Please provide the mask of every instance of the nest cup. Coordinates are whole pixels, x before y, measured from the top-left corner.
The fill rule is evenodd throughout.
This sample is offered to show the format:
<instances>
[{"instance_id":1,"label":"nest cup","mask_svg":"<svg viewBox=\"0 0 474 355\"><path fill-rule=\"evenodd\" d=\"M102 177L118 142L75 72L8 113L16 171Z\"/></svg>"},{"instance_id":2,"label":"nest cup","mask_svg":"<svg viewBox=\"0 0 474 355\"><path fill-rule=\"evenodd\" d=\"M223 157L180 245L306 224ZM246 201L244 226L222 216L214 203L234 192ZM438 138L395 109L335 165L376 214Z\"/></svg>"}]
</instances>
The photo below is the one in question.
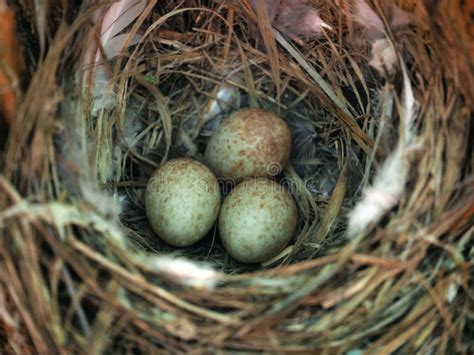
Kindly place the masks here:
<instances>
[{"instance_id":1,"label":"nest cup","mask_svg":"<svg viewBox=\"0 0 474 355\"><path fill-rule=\"evenodd\" d=\"M279 1L189 1L183 2L121 1L113 5L67 4L45 23L40 16L18 17L17 28L33 25L35 33L22 39L27 68L13 73L25 77L14 115L1 111L8 120L8 138L3 149L0 204L0 334L5 335L0 347L5 352L182 352L248 351L253 352L418 353L474 351L472 319L472 228L474 205L472 145L472 83L462 79L472 60L462 51L468 10L459 7L435 8L415 2L387 2ZM215 227L198 244L178 249L160 240L149 226L144 207L144 195L148 180L157 167L172 158L187 157L203 162L206 144L221 121L240 108L263 107L285 119L292 133L292 148L288 164L273 179L290 192L298 208L298 226L289 246L265 263L243 264L228 256ZM223 197L234 187L226 181L220 181ZM457 28L459 40L446 28L448 22ZM18 1L14 11L25 11Z\"/></svg>"}]
</instances>

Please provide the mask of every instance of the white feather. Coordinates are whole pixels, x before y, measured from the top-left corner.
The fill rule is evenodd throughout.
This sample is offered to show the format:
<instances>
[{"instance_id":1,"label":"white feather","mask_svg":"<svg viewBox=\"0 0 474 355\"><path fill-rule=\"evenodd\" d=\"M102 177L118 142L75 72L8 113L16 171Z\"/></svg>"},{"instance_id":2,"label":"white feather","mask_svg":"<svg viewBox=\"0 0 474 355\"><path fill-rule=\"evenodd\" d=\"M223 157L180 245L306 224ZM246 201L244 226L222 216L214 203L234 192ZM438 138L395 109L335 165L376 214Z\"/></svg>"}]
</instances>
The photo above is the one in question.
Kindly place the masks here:
<instances>
[{"instance_id":1,"label":"white feather","mask_svg":"<svg viewBox=\"0 0 474 355\"><path fill-rule=\"evenodd\" d=\"M355 237L366 229L369 225L378 221L388 212L398 204L399 200L403 193L408 178L409 168L408 152L414 141L414 132L413 128L415 116L415 107L416 103L410 81L404 64L402 62L402 68L404 88L403 97L403 109L401 113L401 130L396 149L386 160L381 168L376 175L372 186L368 188L364 191L363 198L355 207L349 215L348 237Z\"/></svg>"},{"instance_id":2,"label":"white feather","mask_svg":"<svg viewBox=\"0 0 474 355\"><path fill-rule=\"evenodd\" d=\"M372 42L371 54L371 58L368 64L373 67L382 75L384 75L385 69L389 74L393 74L397 68L397 57L395 49L389 40L385 38L381 39L378 39Z\"/></svg>"},{"instance_id":3,"label":"white feather","mask_svg":"<svg viewBox=\"0 0 474 355\"><path fill-rule=\"evenodd\" d=\"M107 8L104 13L101 25L100 37L101 45L105 52L106 58L102 58L102 53L91 41L91 46L88 50L90 54L85 58L88 58L85 65L85 76L89 76L94 66L93 91L94 103L92 111L95 116L100 109L113 107L116 101L116 97L112 88L110 88L110 75L104 66L103 61L112 59L128 46L134 45L140 42L142 38L141 34L120 33L134 22L143 12L147 4L147 0L121 0L114 3ZM104 9L96 11L95 17L96 21L100 19Z\"/></svg>"},{"instance_id":4,"label":"white feather","mask_svg":"<svg viewBox=\"0 0 474 355\"><path fill-rule=\"evenodd\" d=\"M109 41L132 23L145 9L147 1L143 0L121 0L112 4L107 11L104 17L101 28L101 36L102 45L105 47Z\"/></svg>"},{"instance_id":5,"label":"white feather","mask_svg":"<svg viewBox=\"0 0 474 355\"><path fill-rule=\"evenodd\" d=\"M128 45L131 46L137 44L142 40L142 36L138 34L135 34L129 39L130 34L124 34L118 35L110 39L107 44L104 48L107 58L113 58L120 54L123 49L124 43L129 40Z\"/></svg>"},{"instance_id":6,"label":"white feather","mask_svg":"<svg viewBox=\"0 0 474 355\"><path fill-rule=\"evenodd\" d=\"M150 266L158 272L186 285L195 288L211 290L216 286L218 279L218 273L207 264L197 263L191 261L184 258L174 258L166 256L149 256L146 261L146 264Z\"/></svg>"}]
</instances>

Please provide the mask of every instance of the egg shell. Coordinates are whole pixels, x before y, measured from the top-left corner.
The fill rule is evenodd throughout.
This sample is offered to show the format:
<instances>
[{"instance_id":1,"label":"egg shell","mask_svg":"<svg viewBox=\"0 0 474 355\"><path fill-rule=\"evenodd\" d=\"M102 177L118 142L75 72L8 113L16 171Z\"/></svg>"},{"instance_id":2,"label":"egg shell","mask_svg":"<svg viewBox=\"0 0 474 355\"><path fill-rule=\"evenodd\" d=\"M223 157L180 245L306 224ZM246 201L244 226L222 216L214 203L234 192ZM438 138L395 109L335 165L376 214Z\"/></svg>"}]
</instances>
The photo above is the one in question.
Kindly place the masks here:
<instances>
[{"instance_id":1,"label":"egg shell","mask_svg":"<svg viewBox=\"0 0 474 355\"><path fill-rule=\"evenodd\" d=\"M181 158L168 161L156 170L148 182L145 199L147 217L152 228L161 239L174 246L181 247L192 245L204 237L214 224L218 216L221 202L221 194L217 179L210 169L198 161L186 158Z\"/></svg>"},{"instance_id":2,"label":"egg shell","mask_svg":"<svg viewBox=\"0 0 474 355\"><path fill-rule=\"evenodd\" d=\"M244 263L254 263L267 261L275 256L285 248L295 232L297 221L297 211L295 203L292 197L284 187L273 181L265 178L247 180L236 186L223 202L219 218L219 233L224 246L231 256Z\"/></svg>"},{"instance_id":3,"label":"egg shell","mask_svg":"<svg viewBox=\"0 0 474 355\"><path fill-rule=\"evenodd\" d=\"M205 151L205 162L219 178L227 179L238 183L249 177L269 177L277 175L287 163L291 148L291 133L287 124L284 120L270 111L258 108L248 108L237 111L221 123L212 136Z\"/></svg>"}]
</instances>

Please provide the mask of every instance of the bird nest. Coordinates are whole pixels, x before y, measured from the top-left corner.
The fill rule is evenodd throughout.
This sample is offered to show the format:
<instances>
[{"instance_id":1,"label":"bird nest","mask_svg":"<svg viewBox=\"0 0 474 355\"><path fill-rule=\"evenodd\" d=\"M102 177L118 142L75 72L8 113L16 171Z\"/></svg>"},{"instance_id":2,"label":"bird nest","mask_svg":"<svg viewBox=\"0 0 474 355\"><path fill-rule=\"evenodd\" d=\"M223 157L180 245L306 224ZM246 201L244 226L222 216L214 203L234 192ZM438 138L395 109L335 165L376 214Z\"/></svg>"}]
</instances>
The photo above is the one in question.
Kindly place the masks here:
<instances>
[{"instance_id":1,"label":"bird nest","mask_svg":"<svg viewBox=\"0 0 474 355\"><path fill-rule=\"evenodd\" d=\"M38 4L12 0L10 8L0 9L0 18L15 12L17 30L0 32L0 50L6 45L25 65L0 52L0 83L6 141L2 146L0 189L0 351L27 353L93 353L178 352L211 353L221 351L374 353L467 353L473 351L473 224L474 204L472 108L473 104L473 46L469 2L435 5L412 1L213 1L122 1L113 5L81 1ZM273 259L261 264L241 264L229 256L222 245L216 227L197 245L176 249L158 239L149 226L144 209L144 194L148 178L159 165L177 156L202 160L207 141L223 118L242 107L261 107L277 113L289 124L293 143L289 164L275 179L289 190L298 205L298 226L290 245Z\"/></svg>"}]
</instances>

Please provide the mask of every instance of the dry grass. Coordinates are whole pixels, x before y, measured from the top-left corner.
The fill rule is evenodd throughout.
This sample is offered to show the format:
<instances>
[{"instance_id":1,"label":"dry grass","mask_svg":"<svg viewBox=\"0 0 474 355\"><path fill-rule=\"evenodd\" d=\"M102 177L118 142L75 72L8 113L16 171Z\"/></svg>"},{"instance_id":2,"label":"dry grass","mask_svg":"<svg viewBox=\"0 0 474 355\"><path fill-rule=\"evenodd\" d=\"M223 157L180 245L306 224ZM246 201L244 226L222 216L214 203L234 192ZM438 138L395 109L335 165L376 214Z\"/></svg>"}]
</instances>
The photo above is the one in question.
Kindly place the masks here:
<instances>
[{"instance_id":1,"label":"dry grass","mask_svg":"<svg viewBox=\"0 0 474 355\"><path fill-rule=\"evenodd\" d=\"M113 86L112 105L96 111L93 99L94 87L86 69L99 32L90 17L97 7L81 6L72 25L58 19L65 9L45 12L48 21L39 21L40 38L47 38L43 57L35 66L9 134L3 157L0 179L0 331L0 351L21 353L179 352L253 351L342 353L359 349L369 352L467 353L474 351L472 264L474 198L472 108L466 84L459 76L469 60L439 26L465 13L454 6L444 13L420 5L414 10L418 20L410 27L391 35L406 69L383 79L370 68L367 48L359 45L357 27L348 16L349 8L332 1L316 1L322 18L334 29L300 47L272 30L266 16L257 16L248 1L187 1L151 2L128 32L145 34L140 43L104 65ZM271 108L287 120L296 136L290 165L278 180L293 187L300 218L297 234L283 254L265 265L247 266L229 258L214 231L198 245L177 251L156 239L147 224L142 199L148 176L163 160L185 155L200 159L208 136L225 112L213 118L208 113L223 87L231 93L224 111L246 106ZM369 186L378 186L374 179L390 185L400 177L402 190L381 217L348 238L348 216ZM331 175L334 188L327 191L308 182L319 182ZM407 114L407 79L416 103ZM395 155L404 170L386 168ZM443 50L458 61L446 64ZM178 262L169 256L185 256L189 260Z\"/></svg>"}]
</instances>

